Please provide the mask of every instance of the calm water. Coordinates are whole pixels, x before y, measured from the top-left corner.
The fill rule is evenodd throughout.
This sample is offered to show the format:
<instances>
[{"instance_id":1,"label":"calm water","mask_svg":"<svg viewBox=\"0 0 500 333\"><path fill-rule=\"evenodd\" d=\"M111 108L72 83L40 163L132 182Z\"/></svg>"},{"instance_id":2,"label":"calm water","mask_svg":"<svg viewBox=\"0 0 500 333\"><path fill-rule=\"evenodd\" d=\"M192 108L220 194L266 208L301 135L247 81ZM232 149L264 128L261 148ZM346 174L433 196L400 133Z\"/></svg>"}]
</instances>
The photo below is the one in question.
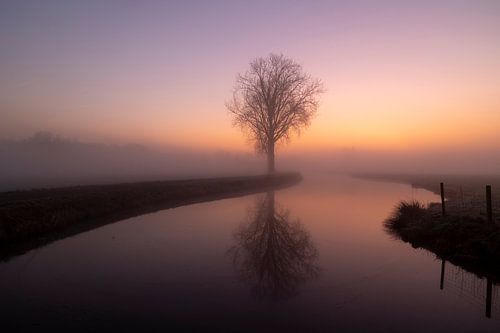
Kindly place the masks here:
<instances>
[{"instance_id":1,"label":"calm water","mask_svg":"<svg viewBox=\"0 0 500 333\"><path fill-rule=\"evenodd\" d=\"M424 201L438 201L434 194L405 185L370 181L334 176L306 176L302 184L279 191L176 208L129 219L56 242L0 265L0 316L8 331L50 328L86 331L116 328L128 330L150 329L170 329L185 330L218 328L228 331L325 331L333 329L343 332L491 332L500 329L500 301L496 285L492 293L492 319L486 318L486 282L446 262L442 289L440 289L442 263L429 253L392 239L383 230L382 223L398 200L415 198Z\"/></svg>"}]
</instances>

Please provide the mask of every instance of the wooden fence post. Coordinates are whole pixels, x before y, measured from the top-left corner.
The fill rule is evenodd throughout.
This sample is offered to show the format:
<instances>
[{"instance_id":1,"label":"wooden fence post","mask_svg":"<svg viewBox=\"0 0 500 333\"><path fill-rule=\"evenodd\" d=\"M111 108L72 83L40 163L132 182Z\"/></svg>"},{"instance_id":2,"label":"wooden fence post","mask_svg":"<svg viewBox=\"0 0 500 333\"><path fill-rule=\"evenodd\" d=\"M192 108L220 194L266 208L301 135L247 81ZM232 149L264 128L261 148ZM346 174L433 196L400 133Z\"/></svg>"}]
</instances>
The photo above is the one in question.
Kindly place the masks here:
<instances>
[{"instance_id":1,"label":"wooden fence post","mask_svg":"<svg viewBox=\"0 0 500 333\"><path fill-rule=\"evenodd\" d=\"M441 268L440 285L440 289L442 290L444 289L444 285L445 269L445 261L446 260L442 259Z\"/></svg>"},{"instance_id":2,"label":"wooden fence post","mask_svg":"<svg viewBox=\"0 0 500 333\"><path fill-rule=\"evenodd\" d=\"M492 204L491 189L491 185L486 185L486 196L487 212L487 216L488 222L492 222L493 221L492 210Z\"/></svg>"},{"instance_id":3,"label":"wooden fence post","mask_svg":"<svg viewBox=\"0 0 500 333\"><path fill-rule=\"evenodd\" d=\"M444 186L444 185L443 181L442 183L441 181L440 186L441 197L442 209L442 215L444 216L446 215L445 204Z\"/></svg>"}]
</instances>

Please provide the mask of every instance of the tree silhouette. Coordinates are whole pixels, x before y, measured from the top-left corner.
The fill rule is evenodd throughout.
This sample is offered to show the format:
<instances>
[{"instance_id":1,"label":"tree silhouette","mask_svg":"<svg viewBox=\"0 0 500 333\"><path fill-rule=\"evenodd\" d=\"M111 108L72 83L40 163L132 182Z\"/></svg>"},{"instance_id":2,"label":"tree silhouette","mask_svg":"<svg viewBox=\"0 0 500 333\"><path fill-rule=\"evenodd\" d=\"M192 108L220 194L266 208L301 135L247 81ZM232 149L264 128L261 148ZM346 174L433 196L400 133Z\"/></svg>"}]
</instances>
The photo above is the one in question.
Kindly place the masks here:
<instances>
[{"instance_id":1,"label":"tree silhouette","mask_svg":"<svg viewBox=\"0 0 500 333\"><path fill-rule=\"evenodd\" d=\"M231 102L227 103L227 107L234 117L234 123L246 131L255 144L256 152L267 154L268 166L268 172L273 173L275 169L275 145L280 142L289 140L292 132L300 133L301 128L308 126L319 105L319 96L323 91L323 86L320 80L314 79L309 75L303 72L301 65L282 55L271 54L266 58L256 58L250 65L250 70L243 74L238 74Z\"/></svg>"},{"instance_id":2,"label":"tree silhouette","mask_svg":"<svg viewBox=\"0 0 500 333\"><path fill-rule=\"evenodd\" d=\"M293 295L301 284L312 278L316 277L319 273L319 268L316 264L318 253L309 235L303 228L299 221L289 222L289 211L281 209L276 210L275 206L274 191L270 191L263 199L257 201L254 209L249 211L248 218L250 222L241 227L235 234L237 244L228 251L232 256L234 265L243 280L251 283L253 292L258 298L278 299Z\"/></svg>"}]
</instances>

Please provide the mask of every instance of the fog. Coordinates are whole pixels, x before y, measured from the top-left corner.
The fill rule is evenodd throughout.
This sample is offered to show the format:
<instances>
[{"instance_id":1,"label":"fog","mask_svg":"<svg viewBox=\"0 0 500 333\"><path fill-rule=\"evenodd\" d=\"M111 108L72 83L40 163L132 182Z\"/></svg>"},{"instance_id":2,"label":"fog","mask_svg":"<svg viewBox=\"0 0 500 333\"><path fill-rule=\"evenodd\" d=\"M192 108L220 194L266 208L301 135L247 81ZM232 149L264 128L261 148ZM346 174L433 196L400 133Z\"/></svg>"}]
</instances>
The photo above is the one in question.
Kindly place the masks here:
<instances>
[{"instance_id":1,"label":"fog","mask_svg":"<svg viewBox=\"0 0 500 333\"><path fill-rule=\"evenodd\" d=\"M263 171L261 160L250 154L232 153L221 151L209 153L172 147L153 147L136 144L121 145L100 143L91 143L70 139L63 138L49 132L39 132L29 138L22 140L7 140L0 143L1 164L0 169L0 190L8 190L47 187L110 183L217 176L225 175L257 174Z\"/></svg>"},{"instance_id":2,"label":"fog","mask_svg":"<svg viewBox=\"0 0 500 333\"><path fill-rule=\"evenodd\" d=\"M482 149L462 149L458 148L448 149L394 151L388 150L372 150L351 148L334 150L329 152L307 153L295 157L297 161L307 166L309 160L313 162L311 167L342 173L391 173L424 174L473 175L500 175L500 149L496 148Z\"/></svg>"},{"instance_id":3,"label":"fog","mask_svg":"<svg viewBox=\"0 0 500 333\"><path fill-rule=\"evenodd\" d=\"M175 147L158 147L136 144L121 145L80 141L76 139L69 139L47 132L39 132L28 138L20 140L5 140L0 143L0 191L34 188L172 179L260 174L265 172L265 159L255 154L226 151L215 151L188 150ZM277 170L282 171L299 171L305 174L316 173L368 173L455 174L500 174L500 150L472 150L396 151L366 150L353 148L311 152L290 152L285 146L277 152Z\"/></svg>"}]
</instances>

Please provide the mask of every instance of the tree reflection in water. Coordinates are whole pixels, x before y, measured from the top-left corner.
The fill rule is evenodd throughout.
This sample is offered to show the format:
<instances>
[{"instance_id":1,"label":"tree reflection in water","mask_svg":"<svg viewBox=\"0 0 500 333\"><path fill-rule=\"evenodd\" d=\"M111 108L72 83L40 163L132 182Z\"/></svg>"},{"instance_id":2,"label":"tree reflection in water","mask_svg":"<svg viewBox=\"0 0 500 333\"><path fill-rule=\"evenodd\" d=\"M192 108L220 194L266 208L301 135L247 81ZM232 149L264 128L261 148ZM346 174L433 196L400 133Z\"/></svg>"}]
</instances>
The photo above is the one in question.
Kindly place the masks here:
<instances>
[{"instance_id":1,"label":"tree reflection in water","mask_svg":"<svg viewBox=\"0 0 500 333\"><path fill-rule=\"evenodd\" d=\"M289 222L289 211L280 208L276 209L274 191L270 191L264 197L257 200L255 207L248 214L248 222L240 227L235 234L236 244L229 252L232 256L234 265L241 278L252 285L252 291L258 298L271 299L280 299L296 294L299 286L309 280L318 276L319 270L317 264L318 252L314 245L308 232L304 229L299 220Z\"/></svg>"}]
</instances>

